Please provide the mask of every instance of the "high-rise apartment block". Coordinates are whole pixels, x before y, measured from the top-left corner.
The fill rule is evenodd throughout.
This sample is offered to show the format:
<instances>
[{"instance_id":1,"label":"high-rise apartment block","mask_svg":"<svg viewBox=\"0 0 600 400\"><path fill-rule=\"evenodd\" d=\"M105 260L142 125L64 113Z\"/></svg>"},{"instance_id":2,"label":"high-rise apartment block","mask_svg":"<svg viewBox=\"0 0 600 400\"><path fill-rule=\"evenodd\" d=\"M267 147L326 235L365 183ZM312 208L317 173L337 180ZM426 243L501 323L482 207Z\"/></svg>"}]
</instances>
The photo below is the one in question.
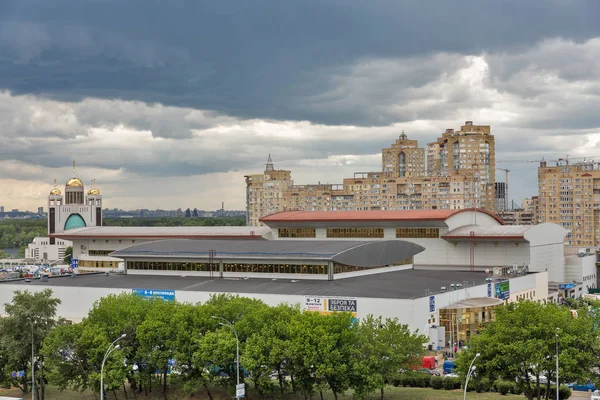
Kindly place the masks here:
<instances>
[{"instance_id":1,"label":"high-rise apartment block","mask_svg":"<svg viewBox=\"0 0 600 400\"><path fill-rule=\"evenodd\" d=\"M569 164L569 160L558 160L555 165L549 167L545 161L540 162L538 170L538 183L539 193L535 207L537 222L553 222L559 224L569 231L565 241L565 245L580 246L596 246L600 244L600 173L599 164L592 162L583 162Z\"/></svg>"},{"instance_id":2,"label":"high-rise apartment block","mask_svg":"<svg viewBox=\"0 0 600 400\"><path fill-rule=\"evenodd\" d=\"M475 125L468 120L459 132L448 128L437 141L427 144L425 148L419 147L417 140L408 139L404 131L390 148L382 149L382 169L378 172L356 172L352 178L345 178L341 184L325 184L295 185L291 177L291 170L275 170L270 154L263 174L246 175L247 225L259 225L260 217L280 211L302 210L309 211L365 210L437 209L483 208L493 212L495 197L495 163L494 156L495 142L489 126Z\"/></svg>"}]
</instances>

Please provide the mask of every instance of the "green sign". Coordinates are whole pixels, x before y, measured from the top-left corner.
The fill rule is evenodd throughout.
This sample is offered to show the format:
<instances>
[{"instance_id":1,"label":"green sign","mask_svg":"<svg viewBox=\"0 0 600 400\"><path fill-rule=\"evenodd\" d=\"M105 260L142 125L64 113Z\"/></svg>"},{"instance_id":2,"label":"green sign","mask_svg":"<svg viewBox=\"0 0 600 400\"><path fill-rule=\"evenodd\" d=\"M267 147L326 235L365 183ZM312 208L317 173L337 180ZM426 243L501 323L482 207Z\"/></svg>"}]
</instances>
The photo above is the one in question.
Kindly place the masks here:
<instances>
[{"instance_id":1,"label":"green sign","mask_svg":"<svg viewBox=\"0 0 600 400\"><path fill-rule=\"evenodd\" d=\"M509 280L505 280L505 281L496 282L495 284L496 294L496 298L500 299L505 300L509 299L510 295L510 285Z\"/></svg>"}]
</instances>

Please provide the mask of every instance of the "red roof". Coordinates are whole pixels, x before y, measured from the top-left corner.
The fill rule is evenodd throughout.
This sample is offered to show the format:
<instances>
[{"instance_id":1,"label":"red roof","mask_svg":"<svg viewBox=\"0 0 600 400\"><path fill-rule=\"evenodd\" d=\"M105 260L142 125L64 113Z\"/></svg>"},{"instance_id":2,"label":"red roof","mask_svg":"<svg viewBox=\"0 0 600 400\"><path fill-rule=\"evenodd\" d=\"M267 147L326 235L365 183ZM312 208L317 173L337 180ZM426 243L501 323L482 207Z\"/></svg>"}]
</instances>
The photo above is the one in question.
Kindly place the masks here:
<instances>
[{"instance_id":1,"label":"red roof","mask_svg":"<svg viewBox=\"0 0 600 400\"><path fill-rule=\"evenodd\" d=\"M459 210L444 210L440 209L432 210L382 210L360 211L288 211L280 212L268 215L259 220L266 223L271 222L330 221L404 221L408 220L431 221L443 221L459 213L470 211L477 211L488 215L496 219L500 224L505 225L504 221L495 214L483 209L478 209L471 208Z\"/></svg>"}]
</instances>

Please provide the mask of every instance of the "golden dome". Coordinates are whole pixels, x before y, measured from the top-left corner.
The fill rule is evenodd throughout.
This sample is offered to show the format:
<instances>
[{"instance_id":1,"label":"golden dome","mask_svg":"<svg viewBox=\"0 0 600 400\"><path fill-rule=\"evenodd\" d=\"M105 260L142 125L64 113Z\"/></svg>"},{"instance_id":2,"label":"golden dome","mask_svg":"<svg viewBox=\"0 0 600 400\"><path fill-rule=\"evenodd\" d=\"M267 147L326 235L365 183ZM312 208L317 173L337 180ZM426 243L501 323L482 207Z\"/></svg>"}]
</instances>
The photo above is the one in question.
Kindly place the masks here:
<instances>
[{"instance_id":1,"label":"golden dome","mask_svg":"<svg viewBox=\"0 0 600 400\"><path fill-rule=\"evenodd\" d=\"M88 195L99 195L101 194L99 190L100 189L94 188L92 188L88 193Z\"/></svg>"},{"instance_id":2,"label":"golden dome","mask_svg":"<svg viewBox=\"0 0 600 400\"><path fill-rule=\"evenodd\" d=\"M60 195L62 194L60 190L57 188L53 188L50 193L50 195Z\"/></svg>"},{"instance_id":3,"label":"golden dome","mask_svg":"<svg viewBox=\"0 0 600 400\"><path fill-rule=\"evenodd\" d=\"M83 185L82 181L78 178L75 178L75 177L68 180L65 186L70 187L83 187Z\"/></svg>"}]
</instances>

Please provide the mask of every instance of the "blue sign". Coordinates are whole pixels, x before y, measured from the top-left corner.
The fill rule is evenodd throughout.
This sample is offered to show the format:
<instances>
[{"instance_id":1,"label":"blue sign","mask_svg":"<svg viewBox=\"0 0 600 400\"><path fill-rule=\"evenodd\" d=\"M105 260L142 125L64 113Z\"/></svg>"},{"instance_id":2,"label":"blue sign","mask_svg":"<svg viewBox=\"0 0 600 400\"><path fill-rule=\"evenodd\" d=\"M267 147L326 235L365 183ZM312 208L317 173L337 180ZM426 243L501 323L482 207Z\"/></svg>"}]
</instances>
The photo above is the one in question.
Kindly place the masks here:
<instances>
[{"instance_id":1,"label":"blue sign","mask_svg":"<svg viewBox=\"0 0 600 400\"><path fill-rule=\"evenodd\" d=\"M76 259L72 258L71 261L71 268L73 269L78 268L78 259Z\"/></svg>"},{"instance_id":2,"label":"blue sign","mask_svg":"<svg viewBox=\"0 0 600 400\"><path fill-rule=\"evenodd\" d=\"M430 296L429 301L429 308L430 312L434 312L435 310L435 296Z\"/></svg>"},{"instance_id":3,"label":"blue sign","mask_svg":"<svg viewBox=\"0 0 600 400\"><path fill-rule=\"evenodd\" d=\"M488 297L492 297L492 283L488 283L487 286L487 295Z\"/></svg>"},{"instance_id":4,"label":"blue sign","mask_svg":"<svg viewBox=\"0 0 600 400\"><path fill-rule=\"evenodd\" d=\"M21 371L12 372L11 376L14 378L24 377L25 376L24 371L25 370L19 370Z\"/></svg>"},{"instance_id":5,"label":"blue sign","mask_svg":"<svg viewBox=\"0 0 600 400\"><path fill-rule=\"evenodd\" d=\"M164 300L173 301L175 300L175 290L167 290L145 289L132 289L132 293L141 297L148 298L160 298Z\"/></svg>"},{"instance_id":6,"label":"blue sign","mask_svg":"<svg viewBox=\"0 0 600 400\"><path fill-rule=\"evenodd\" d=\"M437 351L440 351L441 349L441 347L439 346L437 346Z\"/></svg>"},{"instance_id":7,"label":"blue sign","mask_svg":"<svg viewBox=\"0 0 600 400\"><path fill-rule=\"evenodd\" d=\"M565 284L559 284L558 286L558 290L565 290L569 289L574 288L575 284L573 283L567 283Z\"/></svg>"}]
</instances>

